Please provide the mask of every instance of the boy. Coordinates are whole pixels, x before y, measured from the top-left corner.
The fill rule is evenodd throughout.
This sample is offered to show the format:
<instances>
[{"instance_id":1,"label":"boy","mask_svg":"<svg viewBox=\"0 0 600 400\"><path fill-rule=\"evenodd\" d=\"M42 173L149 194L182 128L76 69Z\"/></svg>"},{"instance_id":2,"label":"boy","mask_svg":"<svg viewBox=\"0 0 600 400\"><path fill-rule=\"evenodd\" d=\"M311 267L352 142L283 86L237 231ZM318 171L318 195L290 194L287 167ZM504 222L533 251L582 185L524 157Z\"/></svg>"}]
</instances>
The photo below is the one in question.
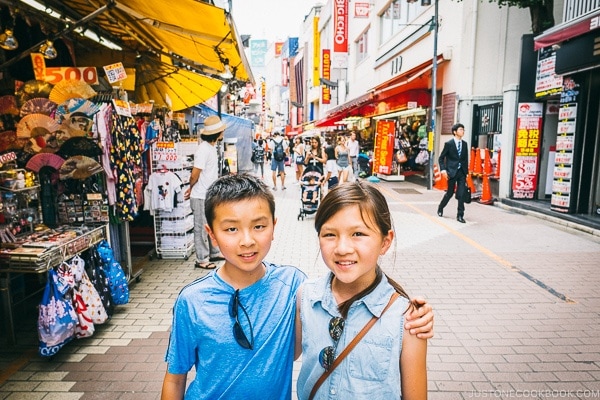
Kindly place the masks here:
<instances>
[{"instance_id":1,"label":"boy","mask_svg":"<svg viewBox=\"0 0 600 400\"><path fill-rule=\"evenodd\" d=\"M184 396L191 399L290 399L294 353L294 327L296 291L306 277L299 269L289 266L279 266L263 261L270 249L276 223L274 196L259 178L244 174L227 176L219 179L208 189L205 207L207 224L206 228L212 241L219 246L225 259L223 266L183 288L175 303L172 331L166 357L168 365L163 384L162 399L183 399L188 371L195 365L196 376ZM420 307L413 317L426 316L411 325L427 337L431 337L433 315L430 305Z\"/></svg>"}]
</instances>

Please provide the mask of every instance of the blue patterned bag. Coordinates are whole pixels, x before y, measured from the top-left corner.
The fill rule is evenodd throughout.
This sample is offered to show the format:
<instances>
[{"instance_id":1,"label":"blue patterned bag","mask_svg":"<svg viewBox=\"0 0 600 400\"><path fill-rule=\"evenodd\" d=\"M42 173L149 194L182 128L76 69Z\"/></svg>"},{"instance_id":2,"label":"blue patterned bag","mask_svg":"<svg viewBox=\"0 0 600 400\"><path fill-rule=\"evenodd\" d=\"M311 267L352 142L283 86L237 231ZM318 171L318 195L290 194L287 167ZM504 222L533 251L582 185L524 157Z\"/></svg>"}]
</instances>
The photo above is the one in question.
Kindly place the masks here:
<instances>
[{"instance_id":1,"label":"blue patterned bag","mask_svg":"<svg viewBox=\"0 0 600 400\"><path fill-rule=\"evenodd\" d=\"M48 272L47 284L39 306L38 323L39 349L39 355L48 357L55 355L63 346L75 337L75 332L78 321L77 315L69 299L65 299L65 295L70 286L61 280L54 269L50 269Z\"/></svg>"},{"instance_id":2,"label":"blue patterned bag","mask_svg":"<svg viewBox=\"0 0 600 400\"><path fill-rule=\"evenodd\" d=\"M129 295L128 280L121 266L114 258L114 254L112 249L106 240L104 240L98 244L97 249L103 264L105 273L108 280L113 302L116 305L128 304L129 299Z\"/></svg>"}]
</instances>

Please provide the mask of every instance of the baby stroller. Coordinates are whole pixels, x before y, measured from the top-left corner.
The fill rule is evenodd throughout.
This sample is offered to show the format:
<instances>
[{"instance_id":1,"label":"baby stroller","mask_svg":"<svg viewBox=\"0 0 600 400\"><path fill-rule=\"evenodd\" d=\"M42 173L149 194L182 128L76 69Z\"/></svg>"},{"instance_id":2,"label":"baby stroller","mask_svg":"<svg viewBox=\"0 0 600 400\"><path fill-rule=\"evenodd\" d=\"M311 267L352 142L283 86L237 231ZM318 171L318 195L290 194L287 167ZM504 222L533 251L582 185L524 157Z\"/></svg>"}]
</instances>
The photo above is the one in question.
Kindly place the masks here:
<instances>
[{"instance_id":1,"label":"baby stroller","mask_svg":"<svg viewBox=\"0 0 600 400\"><path fill-rule=\"evenodd\" d=\"M359 170L357 176L361 178L365 178L371 175L371 171L372 167L371 161L368 155L364 153L361 152L358 156L358 160L357 161Z\"/></svg>"},{"instance_id":2,"label":"baby stroller","mask_svg":"<svg viewBox=\"0 0 600 400\"><path fill-rule=\"evenodd\" d=\"M300 180L301 192L301 204L300 211L297 218L298 220L302 219L303 221L305 216L316 212L319 206L321 191L321 186L323 178L323 173L320 168L313 164L309 163L305 168Z\"/></svg>"}]
</instances>

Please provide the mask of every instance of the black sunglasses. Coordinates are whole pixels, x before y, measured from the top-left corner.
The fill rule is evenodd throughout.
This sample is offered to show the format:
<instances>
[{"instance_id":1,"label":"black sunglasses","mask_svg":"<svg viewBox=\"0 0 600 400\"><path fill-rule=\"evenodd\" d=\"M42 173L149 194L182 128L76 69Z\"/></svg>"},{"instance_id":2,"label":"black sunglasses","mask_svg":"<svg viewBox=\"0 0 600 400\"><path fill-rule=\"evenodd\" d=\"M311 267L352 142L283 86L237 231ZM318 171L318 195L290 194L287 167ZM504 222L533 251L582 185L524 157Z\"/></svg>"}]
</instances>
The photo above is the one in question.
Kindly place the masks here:
<instances>
[{"instance_id":1,"label":"black sunglasses","mask_svg":"<svg viewBox=\"0 0 600 400\"><path fill-rule=\"evenodd\" d=\"M252 350L254 345L253 329L247 312L243 305L240 303L239 294L239 289L234 292L234 293L230 302L229 307L229 312L230 316L234 319L233 331L234 337L237 343L243 348ZM250 339L249 341L240 323L238 316L238 308L241 308L246 318L248 325L250 329Z\"/></svg>"},{"instance_id":2,"label":"black sunglasses","mask_svg":"<svg viewBox=\"0 0 600 400\"><path fill-rule=\"evenodd\" d=\"M319 357L319 361L322 367L327 371L330 369L335 359L335 355L337 346L342 334L345 324L345 320L340 317L332 317L329 323L329 333L334 342L334 346L328 346L321 350Z\"/></svg>"}]
</instances>

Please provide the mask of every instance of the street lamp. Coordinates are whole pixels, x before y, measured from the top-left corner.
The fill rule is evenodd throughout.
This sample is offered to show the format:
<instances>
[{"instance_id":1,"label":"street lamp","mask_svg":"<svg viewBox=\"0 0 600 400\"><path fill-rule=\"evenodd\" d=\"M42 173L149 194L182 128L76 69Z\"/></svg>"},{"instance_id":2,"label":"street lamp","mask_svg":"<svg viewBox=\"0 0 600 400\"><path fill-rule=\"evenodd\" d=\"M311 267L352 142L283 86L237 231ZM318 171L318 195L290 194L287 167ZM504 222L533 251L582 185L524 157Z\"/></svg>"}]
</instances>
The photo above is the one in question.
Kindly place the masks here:
<instances>
[{"instance_id":1,"label":"street lamp","mask_svg":"<svg viewBox=\"0 0 600 400\"><path fill-rule=\"evenodd\" d=\"M437 95L437 56L438 34L439 19L438 18L438 4L439 0L434 0L434 18L433 22L434 32L433 57L432 62L432 83L431 106L431 130L429 133L428 142L428 146L430 150L429 171L428 190L432 190L433 186L433 169L435 153L435 147L437 144L438 136L436 133L436 117Z\"/></svg>"}]
</instances>

